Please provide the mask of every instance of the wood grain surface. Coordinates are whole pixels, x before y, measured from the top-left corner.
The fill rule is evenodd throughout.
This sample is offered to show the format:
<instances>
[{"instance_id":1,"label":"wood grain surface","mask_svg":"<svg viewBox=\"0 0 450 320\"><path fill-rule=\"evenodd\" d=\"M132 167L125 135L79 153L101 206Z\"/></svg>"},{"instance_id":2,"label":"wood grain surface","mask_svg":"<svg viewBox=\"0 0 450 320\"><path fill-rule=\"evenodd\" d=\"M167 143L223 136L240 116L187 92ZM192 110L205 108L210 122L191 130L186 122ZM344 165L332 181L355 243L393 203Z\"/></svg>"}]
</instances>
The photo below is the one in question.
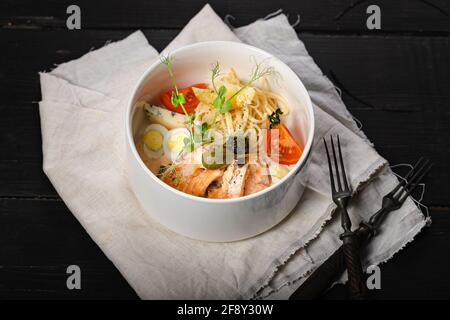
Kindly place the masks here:
<instances>
[{"instance_id":1,"label":"wood grain surface","mask_svg":"<svg viewBox=\"0 0 450 320\"><path fill-rule=\"evenodd\" d=\"M443 0L421 0L376 1L382 11L382 29L378 31L367 30L365 23L367 17L366 8L372 2L323 0L309 1L245 1L209 1L220 16L225 17L235 26L245 25L282 7L292 23L301 15L296 30L312 56L327 76L342 90L342 97L351 112L363 124L363 129L380 153L393 164L414 162L421 154L430 158L437 164L429 178L423 202L429 206L433 224L419 235L416 240L382 267L382 290L370 292L373 299L420 298L450 298L450 278L446 274L450 268L450 187L449 153L450 121L450 2ZM137 29L142 29L151 44L158 50L164 48L205 2L176 0L171 2L138 0L120 1L76 1L82 10L82 30L68 31L65 26L66 8L72 1L47 0L43 1L3 0L0 4L0 147L0 298L122 299L138 297L120 274L91 239L66 207L42 171L42 156L38 102L40 98L38 71L49 71L57 64L79 57L93 48L99 48L107 42L121 39ZM71 264L79 264L83 273L82 290L66 290L66 267ZM325 299L346 298L346 292L341 285L326 294Z\"/></svg>"}]
</instances>

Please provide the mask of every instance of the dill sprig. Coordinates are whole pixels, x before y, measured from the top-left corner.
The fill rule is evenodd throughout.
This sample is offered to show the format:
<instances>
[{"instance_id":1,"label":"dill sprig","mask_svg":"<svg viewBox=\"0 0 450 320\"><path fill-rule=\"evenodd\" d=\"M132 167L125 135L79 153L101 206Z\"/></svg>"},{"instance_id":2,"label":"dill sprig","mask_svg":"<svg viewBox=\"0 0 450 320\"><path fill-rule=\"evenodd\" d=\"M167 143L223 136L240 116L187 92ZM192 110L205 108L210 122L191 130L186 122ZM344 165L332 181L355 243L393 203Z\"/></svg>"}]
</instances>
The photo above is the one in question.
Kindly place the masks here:
<instances>
[{"instance_id":1,"label":"dill sprig","mask_svg":"<svg viewBox=\"0 0 450 320\"><path fill-rule=\"evenodd\" d=\"M232 99L248 87L258 80L266 76L273 74L275 70L272 66L266 67L263 66L264 60L259 63L255 61L255 66L248 81L228 99L225 99L225 95L228 89L223 85L217 89L215 84L215 80L219 77L220 73L220 66L218 62L213 65L211 71L211 76L212 84L217 96L213 102L213 106L215 107L218 113L225 113L230 111L232 107Z\"/></svg>"},{"instance_id":2,"label":"dill sprig","mask_svg":"<svg viewBox=\"0 0 450 320\"><path fill-rule=\"evenodd\" d=\"M249 81L244 84L239 90L232 95L229 99L230 100L232 99L246 88L248 87L258 80L266 76L267 76L271 75L275 73L275 70L273 66L265 67L263 66L264 62L264 60L260 62L259 63L255 61L255 66L253 70Z\"/></svg>"},{"instance_id":3,"label":"dill sprig","mask_svg":"<svg viewBox=\"0 0 450 320\"><path fill-rule=\"evenodd\" d=\"M213 88L216 93L218 93L218 91L215 84L215 81L220 75L221 74L220 65L218 61L216 61L212 66L211 73L212 73L211 77L211 81Z\"/></svg>"}]
</instances>

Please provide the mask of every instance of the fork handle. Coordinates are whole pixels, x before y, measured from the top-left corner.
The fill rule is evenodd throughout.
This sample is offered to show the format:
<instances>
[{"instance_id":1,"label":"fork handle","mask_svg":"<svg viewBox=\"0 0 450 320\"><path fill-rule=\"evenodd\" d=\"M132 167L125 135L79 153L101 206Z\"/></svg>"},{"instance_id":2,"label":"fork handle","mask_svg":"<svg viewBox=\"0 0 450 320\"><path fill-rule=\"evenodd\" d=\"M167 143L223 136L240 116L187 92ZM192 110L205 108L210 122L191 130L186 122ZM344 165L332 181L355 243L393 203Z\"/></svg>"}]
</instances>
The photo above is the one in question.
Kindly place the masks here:
<instances>
[{"instance_id":1,"label":"fork handle","mask_svg":"<svg viewBox=\"0 0 450 320\"><path fill-rule=\"evenodd\" d=\"M343 246L342 246L337 250L322 264L317 268L295 292L291 295L290 300L305 300L318 299L345 270L346 266L343 250ZM354 231L360 248L362 248L371 238L375 236L376 232L372 223L368 222L361 222L361 223L358 229ZM377 212L378 216L377 221L381 221L386 215L392 211L386 208L381 212ZM366 287L363 288L367 291Z\"/></svg>"},{"instance_id":2,"label":"fork handle","mask_svg":"<svg viewBox=\"0 0 450 320\"><path fill-rule=\"evenodd\" d=\"M367 223L373 229L371 230L375 230L378 229L381 223L384 219L387 214L392 211L385 207L382 207L382 208L372 215Z\"/></svg>"},{"instance_id":3,"label":"fork handle","mask_svg":"<svg viewBox=\"0 0 450 320\"><path fill-rule=\"evenodd\" d=\"M348 285L350 292L350 298L356 300L364 299L366 293L366 289L362 267L359 252L359 246L357 236L354 232L344 232L341 236L343 243L343 252L348 273Z\"/></svg>"}]
</instances>

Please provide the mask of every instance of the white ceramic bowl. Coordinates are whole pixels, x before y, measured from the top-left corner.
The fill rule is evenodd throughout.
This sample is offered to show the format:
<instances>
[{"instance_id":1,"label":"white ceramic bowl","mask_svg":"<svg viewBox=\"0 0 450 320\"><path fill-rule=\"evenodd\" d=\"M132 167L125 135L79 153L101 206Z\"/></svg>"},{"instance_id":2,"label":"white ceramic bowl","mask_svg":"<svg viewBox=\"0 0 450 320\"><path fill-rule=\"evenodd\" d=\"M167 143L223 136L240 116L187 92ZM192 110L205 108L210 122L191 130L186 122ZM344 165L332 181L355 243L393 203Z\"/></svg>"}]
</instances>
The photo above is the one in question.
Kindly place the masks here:
<instances>
[{"instance_id":1,"label":"white ceramic bowl","mask_svg":"<svg viewBox=\"0 0 450 320\"><path fill-rule=\"evenodd\" d=\"M174 189L160 180L145 166L136 149L135 142L141 129L147 122L142 108L135 108L135 103L141 100L159 101L159 94L171 87L166 67L159 61L152 64L137 83L129 99L126 120L126 135L128 174L133 189L144 210L154 219L171 230L188 237L206 241L225 242L238 240L250 237L266 231L284 219L296 205L303 192L303 187L298 176L307 174L303 168L309 156L313 141L314 125L313 111L309 95L297 75L285 64L267 52L251 46L234 42L215 41L198 43L180 48L170 53L173 60L173 70L180 88L195 83L205 82L209 84L211 64L219 60L223 72L233 66L241 80L246 80L255 65L255 60L274 67L278 74L277 81L270 81L270 89L286 98L291 109L285 123L298 142L303 146L304 150L300 159L290 172L278 183L260 192L239 198L229 199L210 199L193 196Z\"/></svg>"}]
</instances>

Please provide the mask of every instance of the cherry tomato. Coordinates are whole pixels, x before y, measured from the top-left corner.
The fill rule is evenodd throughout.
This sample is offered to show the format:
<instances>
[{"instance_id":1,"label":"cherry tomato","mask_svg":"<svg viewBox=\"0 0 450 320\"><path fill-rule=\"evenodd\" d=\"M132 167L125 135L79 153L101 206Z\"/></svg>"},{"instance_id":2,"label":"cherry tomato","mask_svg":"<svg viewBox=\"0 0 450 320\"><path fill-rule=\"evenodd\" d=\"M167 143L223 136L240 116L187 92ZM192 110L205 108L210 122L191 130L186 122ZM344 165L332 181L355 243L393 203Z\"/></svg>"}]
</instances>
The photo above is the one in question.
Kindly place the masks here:
<instances>
[{"instance_id":1,"label":"cherry tomato","mask_svg":"<svg viewBox=\"0 0 450 320\"><path fill-rule=\"evenodd\" d=\"M207 84L203 83L200 83L184 88L177 90L184 95L186 101L183 105L187 113L192 113L195 109L199 103L199 101L196 97L191 87L201 88L203 89L207 88ZM184 112L180 105L174 106L171 102L172 90L160 94L160 97L163 104L167 109L173 112L179 113L183 114Z\"/></svg>"},{"instance_id":2,"label":"cherry tomato","mask_svg":"<svg viewBox=\"0 0 450 320\"><path fill-rule=\"evenodd\" d=\"M279 124L267 131L267 153L270 158L276 162L286 165L291 165L296 163L299 159L303 151L299 144L295 140L292 135L286 127L282 124ZM271 155L272 147L276 146L278 143L279 155ZM278 130L278 138L274 134L274 138L272 142L272 137L271 130Z\"/></svg>"}]
</instances>

